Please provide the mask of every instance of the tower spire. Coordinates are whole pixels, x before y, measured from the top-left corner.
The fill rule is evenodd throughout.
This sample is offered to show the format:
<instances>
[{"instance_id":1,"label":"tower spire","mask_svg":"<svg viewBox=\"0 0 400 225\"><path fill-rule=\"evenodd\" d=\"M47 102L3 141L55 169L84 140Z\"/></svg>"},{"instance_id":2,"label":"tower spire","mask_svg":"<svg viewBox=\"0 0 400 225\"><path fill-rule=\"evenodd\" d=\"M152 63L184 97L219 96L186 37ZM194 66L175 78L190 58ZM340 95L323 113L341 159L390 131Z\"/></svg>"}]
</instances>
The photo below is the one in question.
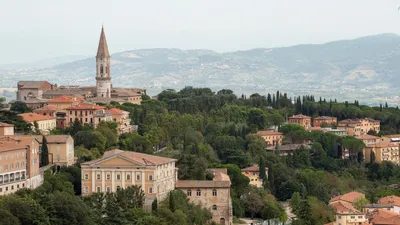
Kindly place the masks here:
<instances>
[{"instance_id":1,"label":"tower spire","mask_svg":"<svg viewBox=\"0 0 400 225\"><path fill-rule=\"evenodd\" d=\"M102 25L101 33L99 43L98 49L97 53L96 58L101 58L110 57L109 54L108 47L106 39L104 30L104 26Z\"/></svg>"}]
</instances>

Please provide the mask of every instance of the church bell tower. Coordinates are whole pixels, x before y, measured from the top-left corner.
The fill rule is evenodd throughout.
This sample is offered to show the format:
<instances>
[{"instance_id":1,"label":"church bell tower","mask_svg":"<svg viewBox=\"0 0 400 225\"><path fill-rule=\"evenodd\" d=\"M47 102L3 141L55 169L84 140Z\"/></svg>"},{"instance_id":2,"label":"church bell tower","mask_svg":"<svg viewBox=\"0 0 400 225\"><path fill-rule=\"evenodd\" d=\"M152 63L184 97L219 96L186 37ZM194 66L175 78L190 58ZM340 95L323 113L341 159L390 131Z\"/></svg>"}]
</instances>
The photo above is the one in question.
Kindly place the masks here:
<instances>
[{"instance_id":1,"label":"church bell tower","mask_svg":"<svg viewBox=\"0 0 400 225\"><path fill-rule=\"evenodd\" d=\"M104 29L102 26L101 32L98 49L96 57L96 97L111 98L111 84L110 63L110 55L109 55L107 43L105 35Z\"/></svg>"}]
</instances>

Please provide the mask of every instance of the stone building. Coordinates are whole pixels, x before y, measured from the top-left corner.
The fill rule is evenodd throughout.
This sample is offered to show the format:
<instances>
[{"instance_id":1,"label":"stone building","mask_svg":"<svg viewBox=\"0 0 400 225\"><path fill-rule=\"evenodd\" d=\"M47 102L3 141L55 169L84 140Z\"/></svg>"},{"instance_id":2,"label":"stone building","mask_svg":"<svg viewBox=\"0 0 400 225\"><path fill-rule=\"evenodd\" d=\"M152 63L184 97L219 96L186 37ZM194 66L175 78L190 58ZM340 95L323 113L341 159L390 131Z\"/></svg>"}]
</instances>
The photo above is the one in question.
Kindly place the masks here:
<instances>
[{"instance_id":1,"label":"stone building","mask_svg":"<svg viewBox=\"0 0 400 225\"><path fill-rule=\"evenodd\" d=\"M0 195L9 194L14 192L22 188L34 189L43 183L43 176L40 172L39 165L39 144L36 138L32 136L2 136L0 139Z\"/></svg>"},{"instance_id":2,"label":"stone building","mask_svg":"<svg viewBox=\"0 0 400 225\"><path fill-rule=\"evenodd\" d=\"M288 123L291 124L297 124L307 129L311 127L311 117L305 115L299 114L297 115L295 115L288 118Z\"/></svg>"},{"instance_id":3,"label":"stone building","mask_svg":"<svg viewBox=\"0 0 400 225\"><path fill-rule=\"evenodd\" d=\"M26 101L30 99L42 99L42 97L43 93L49 90L52 90L57 88L58 87L46 81L19 81L17 87L18 88L17 95L17 101Z\"/></svg>"},{"instance_id":4,"label":"stone building","mask_svg":"<svg viewBox=\"0 0 400 225\"><path fill-rule=\"evenodd\" d=\"M130 126L131 120L129 117L129 112L125 111L116 108L112 108L108 110L105 111L111 114L113 122L117 123L117 130L118 134L127 133L134 131L131 124Z\"/></svg>"},{"instance_id":5,"label":"stone building","mask_svg":"<svg viewBox=\"0 0 400 225\"><path fill-rule=\"evenodd\" d=\"M258 131L256 134L260 136L264 139L265 142L268 147L274 147L277 145L282 145L283 133L274 131L275 130L261 130L263 131Z\"/></svg>"},{"instance_id":6,"label":"stone building","mask_svg":"<svg viewBox=\"0 0 400 225\"><path fill-rule=\"evenodd\" d=\"M0 122L0 136L7 136L14 135L14 125Z\"/></svg>"},{"instance_id":7,"label":"stone building","mask_svg":"<svg viewBox=\"0 0 400 225\"><path fill-rule=\"evenodd\" d=\"M230 194L230 188L231 184L229 176L225 173L216 171L213 180L178 180L176 183L176 189L182 190L188 197L190 202L201 205L203 207L209 209L212 214L212 219L217 223L223 225L232 225L232 204Z\"/></svg>"},{"instance_id":8,"label":"stone building","mask_svg":"<svg viewBox=\"0 0 400 225\"><path fill-rule=\"evenodd\" d=\"M46 116L34 113L24 113L22 114L17 114L20 116L28 123L30 123L32 126L33 131L35 129L34 124L35 120L37 122L39 131L43 134L48 134L50 131L51 130L56 128L56 118L50 116Z\"/></svg>"},{"instance_id":9,"label":"stone building","mask_svg":"<svg viewBox=\"0 0 400 225\"><path fill-rule=\"evenodd\" d=\"M49 156L49 161L51 164L55 164L57 166L70 166L74 164L75 163L74 148L74 139L69 135L48 135L46 137ZM40 141L40 145L42 140L43 139L37 139Z\"/></svg>"},{"instance_id":10,"label":"stone building","mask_svg":"<svg viewBox=\"0 0 400 225\"><path fill-rule=\"evenodd\" d=\"M105 107L96 105L94 104L79 104L77 105L73 105L65 109L66 111L67 122L67 126L71 126L76 119L83 125L86 124L92 125L96 129L98 125L101 121L112 121L112 117L111 113L107 112L106 113Z\"/></svg>"},{"instance_id":11,"label":"stone building","mask_svg":"<svg viewBox=\"0 0 400 225\"><path fill-rule=\"evenodd\" d=\"M82 195L89 195L94 192L113 192L121 188L126 188L133 185L140 186L145 195L145 208L149 208L156 197L159 202L165 199L170 191L175 189L175 185L177 178L177 168L175 168L176 159L173 159L140 153L115 149L104 153L103 157L99 159L87 162L81 164L82 176Z\"/></svg>"},{"instance_id":12,"label":"stone building","mask_svg":"<svg viewBox=\"0 0 400 225\"><path fill-rule=\"evenodd\" d=\"M250 179L250 184L260 188L263 184L263 180L260 177L260 170L258 165L257 164L253 165L253 166L241 169L241 173ZM268 168L265 168L265 172L267 179L268 177Z\"/></svg>"},{"instance_id":13,"label":"stone building","mask_svg":"<svg viewBox=\"0 0 400 225\"><path fill-rule=\"evenodd\" d=\"M363 119L349 119L343 120L338 123L338 128L346 129L348 135L353 136L366 135L370 130L374 131L377 133L381 132L380 131L380 121L367 118Z\"/></svg>"},{"instance_id":14,"label":"stone building","mask_svg":"<svg viewBox=\"0 0 400 225\"><path fill-rule=\"evenodd\" d=\"M325 125L326 126L336 126L337 122L337 118L336 117L322 116L320 117L313 118L313 126L316 127L320 127Z\"/></svg>"}]
</instances>

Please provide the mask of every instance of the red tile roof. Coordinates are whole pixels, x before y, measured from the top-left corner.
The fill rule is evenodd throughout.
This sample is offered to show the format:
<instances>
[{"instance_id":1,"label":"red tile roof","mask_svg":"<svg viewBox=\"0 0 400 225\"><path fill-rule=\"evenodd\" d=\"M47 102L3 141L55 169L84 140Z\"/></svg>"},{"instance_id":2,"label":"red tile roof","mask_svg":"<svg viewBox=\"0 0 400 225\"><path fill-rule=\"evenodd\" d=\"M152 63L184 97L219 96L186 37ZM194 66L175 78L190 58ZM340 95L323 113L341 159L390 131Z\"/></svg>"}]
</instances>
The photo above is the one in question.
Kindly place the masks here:
<instances>
[{"instance_id":1,"label":"red tile roof","mask_svg":"<svg viewBox=\"0 0 400 225\"><path fill-rule=\"evenodd\" d=\"M301 114L296 114L298 115L294 115L290 117L288 118L290 119L292 118L297 119L312 119L310 118L312 117Z\"/></svg>"},{"instance_id":2,"label":"red tile roof","mask_svg":"<svg viewBox=\"0 0 400 225\"><path fill-rule=\"evenodd\" d=\"M48 101L48 103L68 103L81 102L81 103L86 101L84 99L80 97L70 96L61 96L59 97Z\"/></svg>"},{"instance_id":3,"label":"red tile roof","mask_svg":"<svg viewBox=\"0 0 400 225\"><path fill-rule=\"evenodd\" d=\"M52 111L56 111L57 109L56 107L49 105L47 105L45 106L34 110L34 112L41 112L45 111L47 112Z\"/></svg>"},{"instance_id":4,"label":"red tile roof","mask_svg":"<svg viewBox=\"0 0 400 225\"><path fill-rule=\"evenodd\" d=\"M381 137L370 135L366 134L368 135L361 135L354 137L361 140L371 140L378 139Z\"/></svg>"},{"instance_id":5,"label":"red tile roof","mask_svg":"<svg viewBox=\"0 0 400 225\"><path fill-rule=\"evenodd\" d=\"M246 172L259 172L259 167L257 164L246 168L241 169L241 171ZM268 171L268 168L265 168L266 171Z\"/></svg>"},{"instance_id":6,"label":"red tile roof","mask_svg":"<svg viewBox=\"0 0 400 225\"><path fill-rule=\"evenodd\" d=\"M11 124L0 122L0 127L15 127L13 126L15 125Z\"/></svg>"},{"instance_id":7,"label":"red tile roof","mask_svg":"<svg viewBox=\"0 0 400 225\"><path fill-rule=\"evenodd\" d=\"M31 122L38 121L48 120L55 119L54 117L39 115L41 114L31 113L25 113L21 114L17 114L20 116L27 122Z\"/></svg>"},{"instance_id":8,"label":"red tile roof","mask_svg":"<svg viewBox=\"0 0 400 225\"><path fill-rule=\"evenodd\" d=\"M336 117L322 116L314 118L314 120L333 120L338 119Z\"/></svg>"},{"instance_id":9,"label":"red tile roof","mask_svg":"<svg viewBox=\"0 0 400 225\"><path fill-rule=\"evenodd\" d=\"M347 194L337 196L331 199L330 202L340 201L344 201L350 203L352 203L356 200L362 197L365 197L365 195L359 192L348 192L350 193L345 193Z\"/></svg>"},{"instance_id":10,"label":"red tile roof","mask_svg":"<svg viewBox=\"0 0 400 225\"><path fill-rule=\"evenodd\" d=\"M178 180L176 183L176 188L225 188L230 188L231 184L230 179L228 175L220 172L219 172L214 175L214 176L213 180Z\"/></svg>"},{"instance_id":11,"label":"red tile roof","mask_svg":"<svg viewBox=\"0 0 400 225\"><path fill-rule=\"evenodd\" d=\"M115 150L106 151L103 156L102 158L83 163L80 165L86 165L90 166L95 165L100 162L105 161L112 158L113 157L117 157L119 156L127 158L134 161L142 166L151 166L160 165L168 163L178 161L175 159L169 158L152 155L142 153L127 151L120 150L118 149L113 149Z\"/></svg>"},{"instance_id":12,"label":"red tile roof","mask_svg":"<svg viewBox=\"0 0 400 225\"><path fill-rule=\"evenodd\" d=\"M130 112L124 111L116 108L112 108L108 110L105 111L108 112L109 112L113 115L123 115L128 113Z\"/></svg>"},{"instance_id":13,"label":"red tile roof","mask_svg":"<svg viewBox=\"0 0 400 225\"><path fill-rule=\"evenodd\" d=\"M344 201L338 201L328 204L334 209L336 213L361 213L360 211L355 208L354 207L352 204Z\"/></svg>"},{"instance_id":14,"label":"red tile roof","mask_svg":"<svg viewBox=\"0 0 400 225\"><path fill-rule=\"evenodd\" d=\"M371 214L369 218L370 218L370 222L375 225L400 225L400 217L397 213L393 212L383 209L375 209Z\"/></svg>"},{"instance_id":15,"label":"red tile roof","mask_svg":"<svg viewBox=\"0 0 400 225\"><path fill-rule=\"evenodd\" d=\"M393 195L389 196L383 197L378 200L378 204L385 204L393 206L400 206L400 197Z\"/></svg>"},{"instance_id":16,"label":"red tile roof","mask_svg":"<svg viewBox=\"0 0 400 225\"><path fill-rule=\"evenodd\" d=\"M73 105L67 108L67 110L89 110L93 109L95 110L100 109L104 109L105 107L93 104L87 104L81 103L83 104Z\"/></svg>"},{"instance_id":17,"label":"red tile roof","mask_svg":"<svg viewBox=\"0 0 400 225\"><path fill-rule=\"evenodd\" d=\"M262 136L277 135L283 135L283 133L272 130L261 130L263 131L259 131L255 134Z\"/></svg>"}]
</instances>

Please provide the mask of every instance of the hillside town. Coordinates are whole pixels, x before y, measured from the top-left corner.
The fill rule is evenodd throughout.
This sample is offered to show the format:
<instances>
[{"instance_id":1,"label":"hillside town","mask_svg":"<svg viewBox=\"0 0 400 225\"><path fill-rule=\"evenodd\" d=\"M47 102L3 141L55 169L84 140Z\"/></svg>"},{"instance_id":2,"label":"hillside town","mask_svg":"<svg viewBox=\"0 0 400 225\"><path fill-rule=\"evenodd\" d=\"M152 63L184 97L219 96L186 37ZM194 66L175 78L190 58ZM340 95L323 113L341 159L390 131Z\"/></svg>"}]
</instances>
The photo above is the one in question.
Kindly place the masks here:
<instances>
[{"instance_id":1,"label":"hillside town","mask_svg":"<svg viewBox=\"0 0 400 225\"><path fill-rule=\"evenodd\" d=\"M143 194L140 205L146 213L153 213L162 218L158 208L167 207L172 216L177 212L172 193L184 193L187 204L204 208L210 215L206 222L224 225L239 224L242 217L250 217L254 225L259 217L265 221L284 224L381 225L400 224L400 198L391 191L386 195L367 199L366 194L358 191L363 187L352 184L355 180L352 169L371 165L377 168L397 167L400 163L400 134L398 125L388 128L388 122L369 117L345 116L335 117L324 111L311 113L307 104L323 106L332 110L336 102L323 100L315 101L313 97L304 97L303 101L293 101L282 93L267 97L254 94L248 99L244 96L238 98L229 90L222 90L216 94L206 89L194 89L189 87L180 91L168 90L161 92L155 100L148 97L144 88L115 88L111 82L111 63L104 29L102 27L96 59L96 86L59 86L49 81L18 81L17 101L11 103L11 108L1 109L0 128L0 196L19 195L26 189L34 190L47 187L46 178L51 179L69 168L78 168L80 174L74 184L75 194L87 199L101 195L108 196L136 187ZM347 187L342 189L338 187L319 195L314 193L312 187L323 188L318 184L312 186L297 169L303 169L311 174L320 172L333 179L335 175L328 173L341 167L347 168ZM315 201L333 214L316 223L296 223L296 221L307 221L312 213L308 201ZM287 163L287 169L291 166L298 167L291 170L303 181L298 185L281 181L278 163ZM384 170L367 179L387 178L386 182L398 175ZM112 214L101 211L101 217L111 218ZM399 110L381 106L379 110ZM280 204L285 201L291 203L285 208ZM286 119L280 109L293 108L285 112ZM280 181L284 188L277 188ZM351 107L359 107L357 101ZM339 184L333 180L331 186ZM346 176L339 175L335 180ZM321 197L330 199L324 202Z\"/></svg>"}]
</instances>

